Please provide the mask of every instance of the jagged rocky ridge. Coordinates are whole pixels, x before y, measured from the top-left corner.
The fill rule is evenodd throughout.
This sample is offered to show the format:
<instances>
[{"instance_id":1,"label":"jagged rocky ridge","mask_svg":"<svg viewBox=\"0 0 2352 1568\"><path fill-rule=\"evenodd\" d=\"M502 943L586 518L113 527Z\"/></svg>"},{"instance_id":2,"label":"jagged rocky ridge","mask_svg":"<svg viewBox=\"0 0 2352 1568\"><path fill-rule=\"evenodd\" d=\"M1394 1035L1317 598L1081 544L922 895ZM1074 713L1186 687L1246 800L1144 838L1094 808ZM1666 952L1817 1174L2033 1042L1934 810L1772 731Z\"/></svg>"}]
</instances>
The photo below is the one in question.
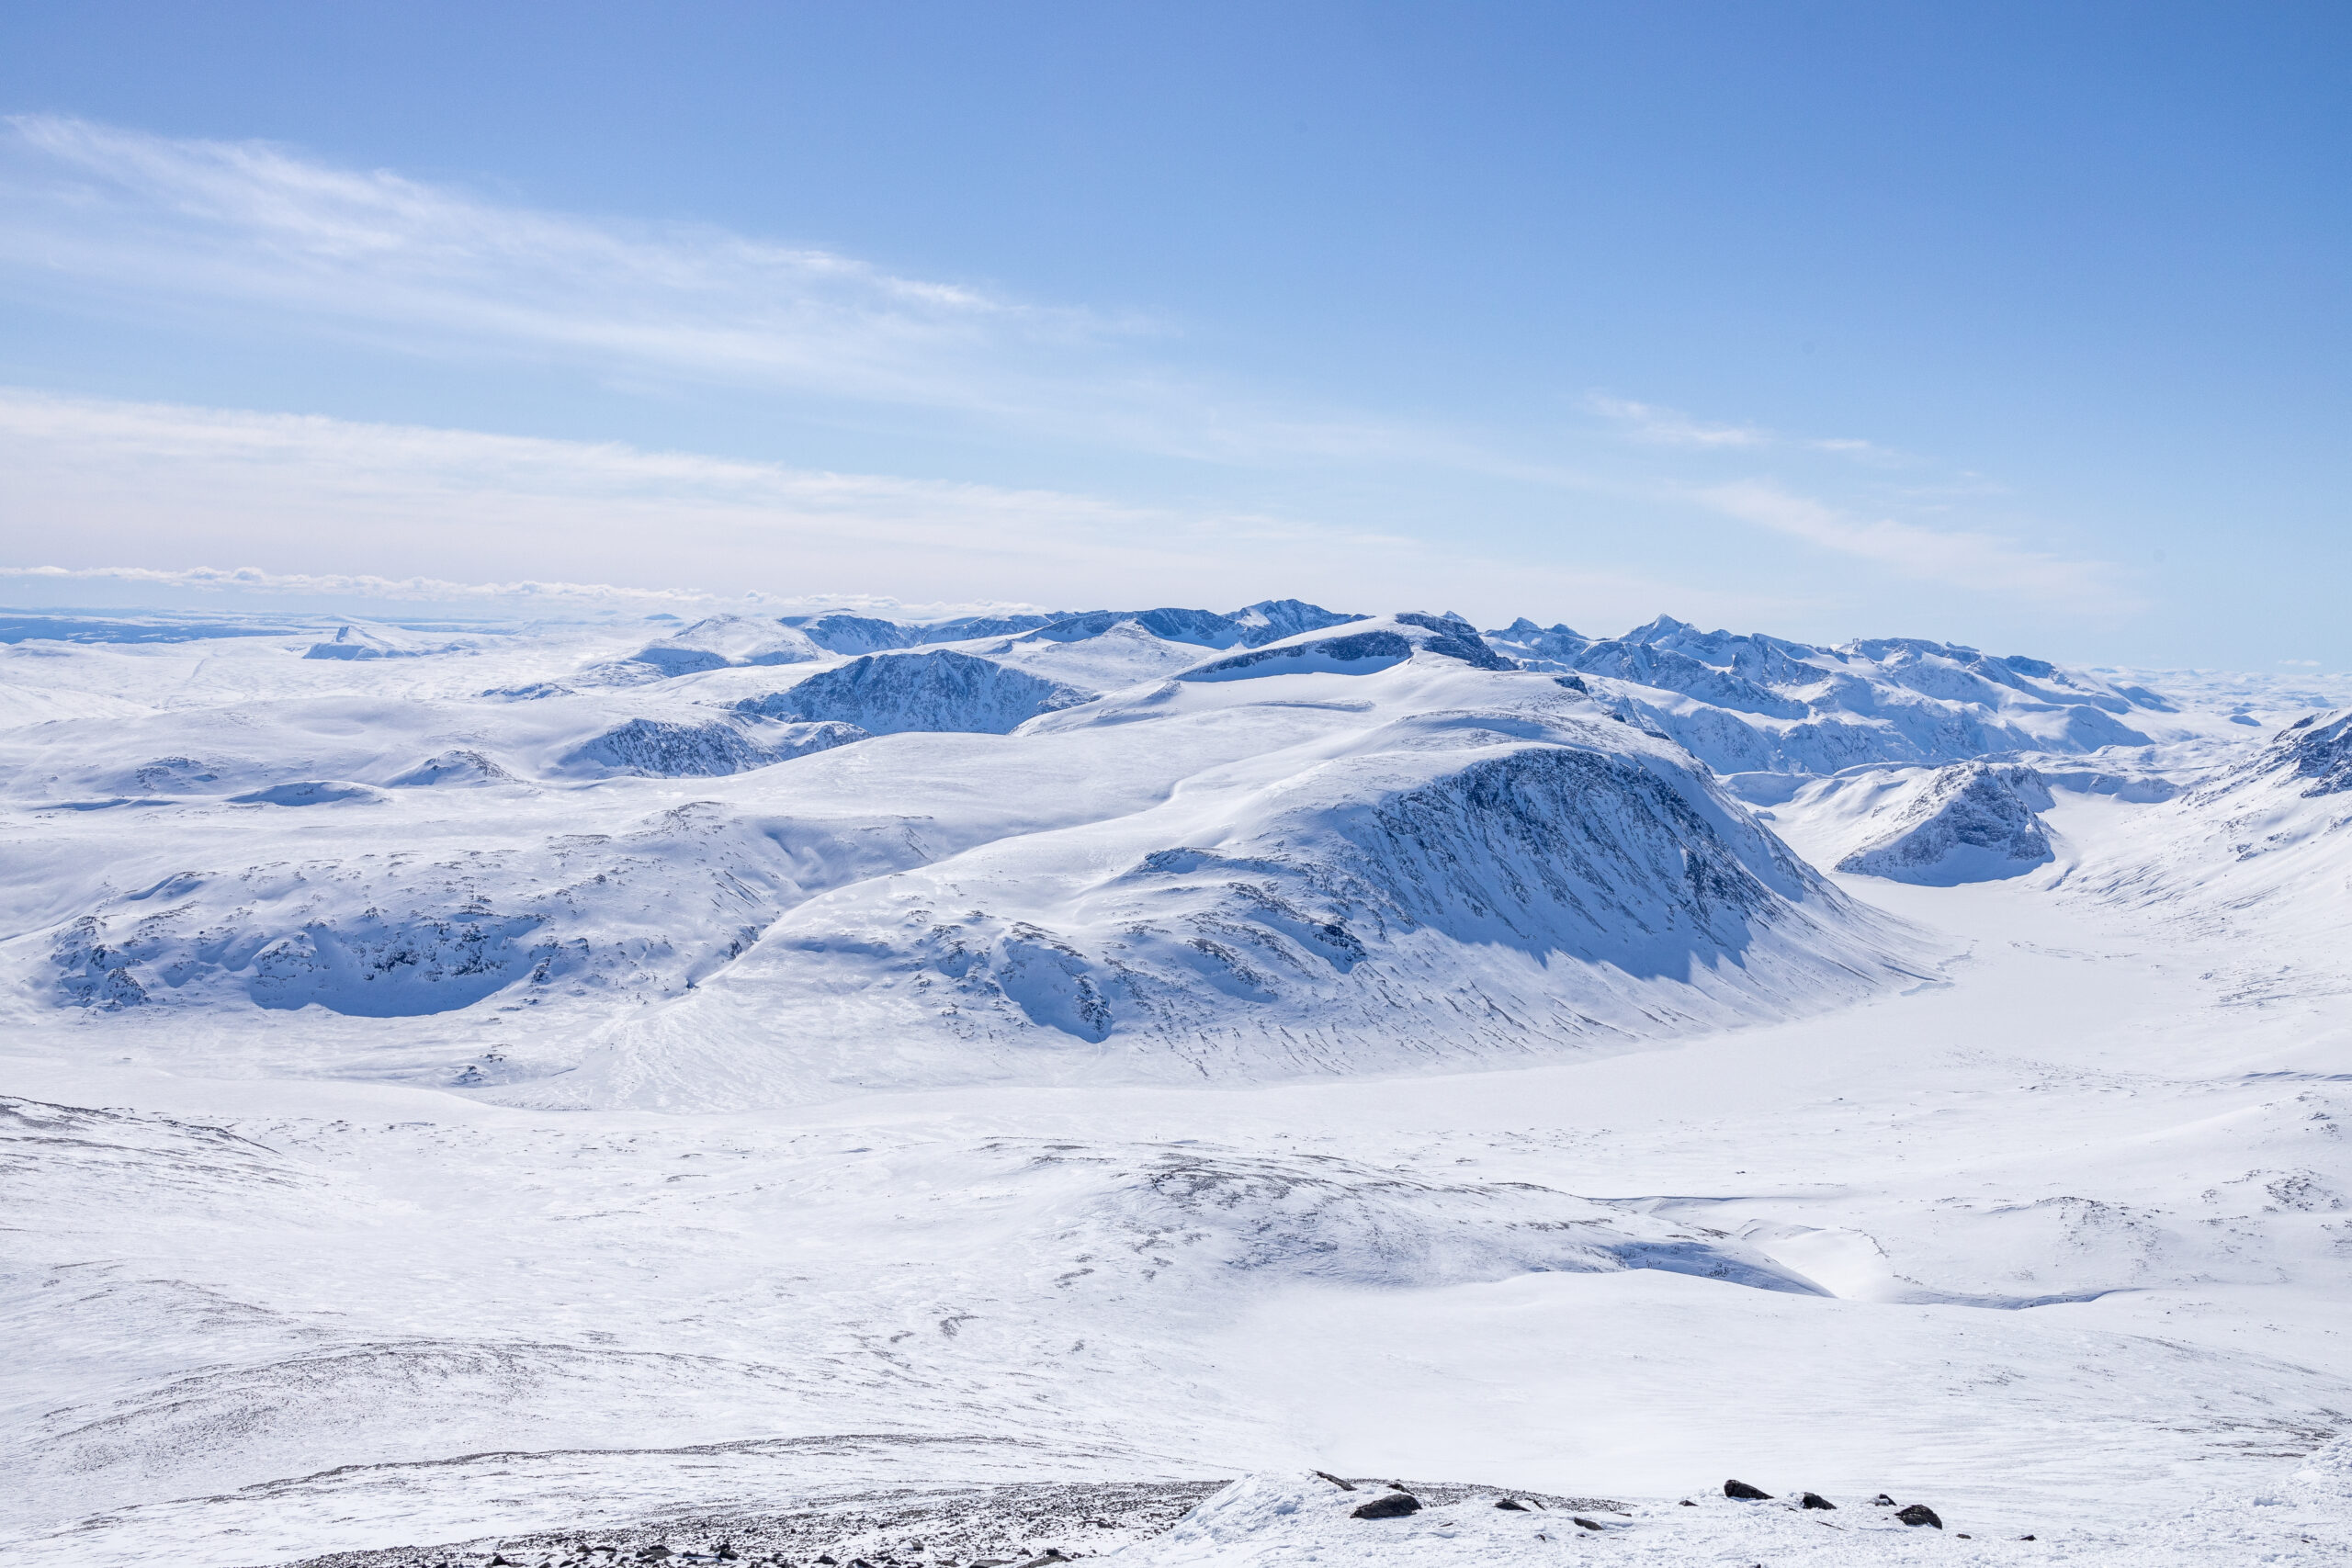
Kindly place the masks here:
<instances>
[{"instance_id":1,"label":"jagged rocky ridge","mask_svg":"<svg viewBox=\"0 0 2352 1568\"><path fill-rule=\"evenodd\" d=\"M2293 723L2277 736L2264 755L2254 765L2258 772L2285 773L2301 783L2301 794L2310 798L2352 790L2352 713L2311 715Z\"/></svg>"},{"instance_id":2,"label":"jagged rocky ridge","mask_svg":"<svg viewBox=\"0 0 2352 1568\"><path fill-rule=\"evenodd\" d=\"M1830 649L1757 634L1706 633L1669 616L1612 638L1589 640L1564 626L1543 629L1525 620L1487 635L1490 644L1531 667L1577 672L1628 719L1671 737L1720 773L1828 773L1866 763L1938 763L2012 752L2075 753L2151 743L2130 716L2169 714L2173 705L2154 693L2020 656L1994 657L1973 649L1905 638L1862 639Z\"/></svg>"}]
</instances>

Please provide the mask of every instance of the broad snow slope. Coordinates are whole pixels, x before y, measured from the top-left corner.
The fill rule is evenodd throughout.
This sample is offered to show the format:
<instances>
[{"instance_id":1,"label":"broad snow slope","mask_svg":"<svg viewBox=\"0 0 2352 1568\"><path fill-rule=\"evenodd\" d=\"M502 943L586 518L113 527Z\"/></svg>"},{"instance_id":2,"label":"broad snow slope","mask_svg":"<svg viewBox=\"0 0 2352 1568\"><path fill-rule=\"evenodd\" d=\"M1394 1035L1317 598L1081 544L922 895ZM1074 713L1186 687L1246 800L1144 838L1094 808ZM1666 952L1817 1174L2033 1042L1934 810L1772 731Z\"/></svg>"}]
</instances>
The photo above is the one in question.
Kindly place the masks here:
<instances>
[{"instance_id":1,"label":"broad snow slope","mask_svg":"<svg viewBox=\"0 0 2352 1568\"><path fill-rule=\"evenodd\" d=\"M2350 1035L2342 1026L2345 800L2316 754L2186 702L2176 745L2052 762L2047 864L1997 883L1922 887L1785 863L1768 828L1808 853L1866 829L1883 776L1792 783L1763 828L1679 753L1542 671L1487 670L1435 615L1181 644L1129 618L1049 648L1143 675L1007 734L898 733L717 776L649 777L577 761L582 745L634 720L763 735L731 707L856 655L663 676L628 668L646 628L521 635L375 661L301 657L334 628L172 644L19 645L0 669L35 722L0 734L7 833L0 1189L0 1531L28 1562L259 1564L313 1551L784 1503L813 1487L1329 1469L1636 1498L1629 1528L1573 1549L1652 1560L1924 1562L1917 1536L1846 1537L1836 1558L1673 1501L1723 1480L1930 1501L1950 1526L1932 1549L2113 1563L2340 1560L2352 1503L2298 1480L2352 1424ZM1125 964L1170 990L1100 1039L1035 1018ZM361 953L291 1008L230 932ZM1510 1021L1566 995L1613 1009L1646 1049L1591 1051L1553 1013L1530 1053ZM1394 1007L1316 1056L1294 1043L1381 972ZM1277 1530L1233 1545L1271 1564L1334 1550ZM1870 983L1900 931L1914 978ZM336 1011L373 987L415 1010ZM969 1027L908 999L926 977ZM1263 995L1191 936L1250 962ZM1023 990L1038 963L1070 985Z\"/></svg>"},{"instance_id":2,"label":"broad snow slope","mask_svg":"<svg viewBox=\"0 0 2352 1568\"><path fill-rule=\"evenodd\" d=\"M2210 1491L2234 1500L2225 1560L2313 1562L2304 1509L2254 1507L2352 1417L2352 1348L2342 1330L2352 1050L2316 1001L2248 1009L2212 973L2228 950L2107 904L2050 898L2036 876L1949 889L1849 881L1968 951L1938 983L1830 1016L1577 1063L1491 1073L1250 1088L998 1089L895 1094L797 1111L696 1117L528 1111L403 1086L222 1082L113 1063L77 1030L11 1038L8 1081L18 1092L7 1331L42 1352L6 1366L13 1527L88 1563L269 1562L322 1549L630 1518L685 1505L762 1506L820 1481L1224 1474L1275 1464L1670 1500L1738 1474L1770 1487L1923 1498L1976 1537L2035 1533L2074 1562L2198 1562L2173 1526ZM2128 836L2147 807L2087 795L2057 806L2062 845Z\"/></svg>"}]
</instances>

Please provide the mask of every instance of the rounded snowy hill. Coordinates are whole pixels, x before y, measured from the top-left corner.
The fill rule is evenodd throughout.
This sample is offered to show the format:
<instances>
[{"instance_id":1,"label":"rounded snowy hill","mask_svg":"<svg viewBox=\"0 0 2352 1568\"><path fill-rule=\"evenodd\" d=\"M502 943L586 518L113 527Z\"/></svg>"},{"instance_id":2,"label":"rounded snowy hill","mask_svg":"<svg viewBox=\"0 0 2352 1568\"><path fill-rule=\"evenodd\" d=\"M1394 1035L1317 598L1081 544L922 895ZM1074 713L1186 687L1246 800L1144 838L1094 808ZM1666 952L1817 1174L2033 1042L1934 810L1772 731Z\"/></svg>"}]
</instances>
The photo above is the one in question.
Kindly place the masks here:
<instances>
[{"instance_id":1,"label":"rounded snowy hill","mask_svg":"<svg viewBox=\"0 0 2352 1568\"><path fill-rule=\"evenodd\" d=\"M739 617L668 637L713 659L643 660L641 635L518 636L389 660L306 660L311 639L257 637L207 644L213 702L180 684L187 648L107 647L13 656L117 703L170 686L169 702L28 726L0 738L16 818L11 1005L26 1018L75 1009L114 1034L263 1071L396 1077L560 1104L757 1104L926 1082L1247 1078L1447 1067L1600 1049L1837 1006L1914 974L1911 938L1829 887L1674 741L1624 721L1577 680L1521 668L1453 615L1347 616L1287 601L1239 612L1091 613L946 642L890 623L747 628Z\"/></svg>"},{"instance_id":2,"label":"rounded snowy hill","mask_svg":"<svg viewBox=\"0 0 2352 1568\"><path fill-rule=\"evenodd\" d=\"M1206 661L1179 678L1039 718L992 747L903 736L795 764L792 785L804 798L871 798L887 787L913 803L934 792L1026 795L1046 775L1114 784L1125 810L1103 811L1070 798L1064 819L835 889L787 912L745 955L684 1000L624 1024L558 1092L676 1107L773 1097L810 1074L846 1088L971 1077L1264 1076L1516 1059L1568 1045L1603 1046L1834 1005L1910 974L1902 936L1831 889L1673 745L1631 728L1548 676L1471 663L1459 625L1371 620Z\"/></svg>"}]
</instances>

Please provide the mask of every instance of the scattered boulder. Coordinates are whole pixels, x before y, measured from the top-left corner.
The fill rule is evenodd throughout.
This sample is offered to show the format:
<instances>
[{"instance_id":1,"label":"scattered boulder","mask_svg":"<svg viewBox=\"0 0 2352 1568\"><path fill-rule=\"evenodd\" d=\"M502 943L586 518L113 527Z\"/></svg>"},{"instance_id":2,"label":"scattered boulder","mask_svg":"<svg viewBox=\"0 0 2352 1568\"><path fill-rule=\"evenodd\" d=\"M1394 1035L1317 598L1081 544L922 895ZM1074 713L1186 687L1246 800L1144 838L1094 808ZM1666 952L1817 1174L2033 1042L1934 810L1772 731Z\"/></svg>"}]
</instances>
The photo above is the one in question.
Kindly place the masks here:
<instances>
[{"instance_id":1,"label":"scattered boulder","mask_svg":"<svg viewBox=\"0 0 2352 1568\"><path fill-rule=\"evenodd\" d=\"M1746 1483L1735 1479L1724 1482L1723 1494L1729 1498L1746 1500L1770 1500L1773 1495Z\"/></svg>"},{"instance_id":2,"label":"scattered boulder","mask_svg":"<svg viewBox=\"0 0 2352 1568\"><path fill-rule=\"evenodd\" d=\"M1409 1494L1399 1491L1360 1506L1353 1510L1351 1517L1363 1519L1377 1519L1404 1517L1419 1512L1423 1506L1418 1499Z\"/></svg>"},{"instance_id":3,"label":"scattered boulder","mask_svg":"<svg viewBox=\"0 0 2352 1568\"><path fill-rule=\"evenodd\" d=\"M1805 1491L1801 1495L1801 1507L1804 1509L1835 1510L1838 1506L1815 1492Z\"/></svg>"},{"instance_id":4,"label":"scattered boulder","mask_svg":"<svg viewBox=\"0 0 2352 1568\"><path fill-rule=\"evenodd\" d=\"M1919 1503L1902 1507L1894 1517L1907 1527L1932 1527L1941 1530L1943 1526L1939 1517L1929 1507Z\"/></svg>"}]
</instances>

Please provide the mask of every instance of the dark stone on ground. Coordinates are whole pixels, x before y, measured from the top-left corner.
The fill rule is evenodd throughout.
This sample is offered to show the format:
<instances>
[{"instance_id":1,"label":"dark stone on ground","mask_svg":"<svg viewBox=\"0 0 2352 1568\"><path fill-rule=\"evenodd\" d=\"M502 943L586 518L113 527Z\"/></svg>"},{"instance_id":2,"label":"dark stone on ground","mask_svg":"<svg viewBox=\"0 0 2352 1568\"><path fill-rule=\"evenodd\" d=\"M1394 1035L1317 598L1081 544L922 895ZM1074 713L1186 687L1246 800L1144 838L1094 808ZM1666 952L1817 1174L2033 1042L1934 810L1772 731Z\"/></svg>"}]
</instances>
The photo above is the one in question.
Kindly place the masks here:
<instances>
[{"instance_id":1,"label":"dark stone on ground","mask_svg":"<svg viewBox=\"0 0 2352 1568\"><path fill-rule=\"evenodd\" d=\"M494 1552L516 1565L570 1562L579 1568L663 1568L715 1558L718 1542L730 1544L742 1568L837 1568L850 1558L880 1564L953 1561L969 1567L1016 1568L1042 1556L1047 1564L1096 1557L1159 1534L1227 1483L1204 1480L1185 1482L941 1483L881 1487L825 1485L767 1511L649 1507L640 1517L586 1529L579 1526L428 1546L355 1550L318 1555L281 1568L418 1568L439 1562L453 1568L486 1568ZM1416 1480L1395 1488L1428 1506L1489 1506L1498 1495L1492 1485ZM1517 1493L1513 1498L1535 1509L1597 1514L1626 1506L1611 1499ZM1330 1477L1370 1495L1388 1489L1385 1479ZM671 1549L667 1559L640 1559L638 1552L656 1544Z\"/></svg>"},{"instance_id":2,"label":"dark stone on ground","mask_svg":"<svg viewBox=\"0 0 2352 1568\"><path fill-rule=\"evenodd\" d=\"M1812 1491L1804 1491L1801 1496L1801 1506L1805 1509L1835 1510L1838 1506Z\"/></svg>"},{"instance_id":3,"label":"dark stone on ground","mask_svg":"<svg viewBox=\"0 0 2352 1568\"><path fill-rule=\"evenodd\" d=\"M1362 1505L1351 1511L1351 1517L1361 1519L1381 1519L1403 1517L1420 1511L1422 1506L1417 1497L1400 1491Z\"/></svg>"},{"instance_id":4,"label":"dark stone on ground","mask_svg":"<svg viewBox=\"0 0 2352 1568\"><path fill-rule=\"evenodd\" d=\"M1934 1510L1923 1504L1914 1504L1900 1509L1895 1516L1900 1522L1911 1527L1932 1527L1941 1530L1943 1523Z\"/></svg>"},{"instance_id":5,"label":"dark stone on ground","mask_svg":"<svg viewBox=\"0 0 2352 1568\"><path fill-rule=\"evenodd\" d=\"M1745 1500L1770 1500L1771 1495L1743 1482L1735 1479L1726 1481L1724 1485L1724 1493L1727 1497Z\"/></svg>"}]
</instances>

